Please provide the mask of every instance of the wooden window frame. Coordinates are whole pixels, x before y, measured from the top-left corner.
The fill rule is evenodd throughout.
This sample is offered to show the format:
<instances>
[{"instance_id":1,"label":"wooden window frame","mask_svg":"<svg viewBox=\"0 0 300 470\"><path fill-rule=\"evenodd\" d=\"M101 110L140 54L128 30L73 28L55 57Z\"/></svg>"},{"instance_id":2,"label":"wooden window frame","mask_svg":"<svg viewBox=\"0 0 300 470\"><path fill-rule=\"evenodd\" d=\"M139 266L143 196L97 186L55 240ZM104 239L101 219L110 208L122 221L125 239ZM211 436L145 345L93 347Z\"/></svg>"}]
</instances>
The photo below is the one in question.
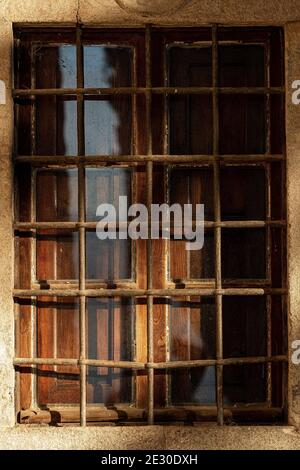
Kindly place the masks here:
<instances>
[{"instance_id":1,"label":"wooden window frame","mask_svg":"<svg viewBox=\"0 0 300 470\"><path fill-rule=\"evenodd\" d=\"M77 102L78 156L55 156L20 155L15 151L14 160L15 166L26 165L39 168L50 166L63 167L74 165L78 170L79 217L77 222L37 222L33 220L26 222L14 221L14 231L32 231L48 228L68 228L79 230L79 288L38 288L33 283L26 289L13 289L16 302L16 322L18 322L18 301L25 298L34 298L44 295L48 297L78 297L80 304L80 355L79 359L43 358L34 357L34 346L30 357L18 357L18 337L15 363L18 384L19 368L25 365L77 365L80 369L80 425L85 426L94 412L98 421L100 414L96 411L87 410L86 388L87 384L86 373L88 366L106 367L145 371L147 378L147 422L152 425L158 416L178 416L177 408L158 411L154 409L154 372L160 370L212 366L216 366L216 412L218 424L223 426L227 411L223 402L223 367L227 365L250 364L267 364L269 384L271 380L271 364L276 363L285 363L289 360L286 354L272 355L271 339L271 314L270 305L272 296L281 296L283 305L287 293L285 275L282 280L282 286L274 288L270 286L236 287L224 286L221 270L221 236L223 228L266 228L268 238L272 227L277 227L284 232L286 228L286 219L272 220L269 210L265 221L222 221L220 201L220 168L223 163L265 163L268 173L268 189L270 193L270 166L272 162L280 162L283 167L285 159L284 151L280 154L272 154L270 147L270 96L274 94L284 96L285 92L284 86L270 86L269 60L266 60L267 87L218 87L218 27L201 28L200 31L211 31L212 63L212 87L183 87L153 86L152 55L152 33L150 25L145 28L145 62L141 78L131 87L85 89L83 78L83 48L82 35L84 28L79 24L76 29L77 87L70 89L36 89L33 82L30 89L19 89L17 81L14 89L16 128L18 124L18 98L46 95L76 95ZM153 172L154 164L160 163L169 165L209 164L213 167L214 183L214 221L206 221L204 227L214 229L215 241L215 284L208 286L202 283L185 281L182 289L170 281L165 288L153 288L153 244L150 238L147 242L147 284L145 288L90 288L86 285L85 260L85 233L88 228L95 228L96 223L85 222L85 168L90 165L115 164L146 165L146 198L148 210L152 204ZM154 362L153 330L153 302L155 298L191 296L195 295L215 296L216 306L216 359ZM143 297L147 298L147 361L90 360L86 356L86 332L85 317L87 297ZM84 94L126 94L145 97L145 152L141 154L114 156L101 155L85 157L84 142ZM211 94L213 105L213 155L167 155L167 146L162 154L153 154L152 131L152 100L154 95L188 94ZM242 94L263 94L267 99L266 116L266 153L258 155L219 155L219 112L218 99L221 94ZM240 358L224 358L222 340L222 296L249 296L266 296L268 308L267 316L268 356ZM282 416L282 411L271 407L267 411L256 408L247 410L257 419ZM191 43L199 38L199 30L168 31L170 41L189 35ZM118 44L123 43L124 34L127 34L126 44L130 43L131 32L126 32L103 31L103 41L115 39ZM39 418L28 421L35 422L49 419L47 412L41 411ZM115 419L109 409L103 416L103 420ZM244 418L246 411L238 408L237 412ZM19 40L16 34L15 47L17 56ZM204 408L201 416L212 416ZM20 421L23 422L24 412L20 413ZM268 29L257 28L257 32ZM66 421L75 419L69 416ZM144 418L143 412L139 419Z\"/></svg>"}]
</instances>

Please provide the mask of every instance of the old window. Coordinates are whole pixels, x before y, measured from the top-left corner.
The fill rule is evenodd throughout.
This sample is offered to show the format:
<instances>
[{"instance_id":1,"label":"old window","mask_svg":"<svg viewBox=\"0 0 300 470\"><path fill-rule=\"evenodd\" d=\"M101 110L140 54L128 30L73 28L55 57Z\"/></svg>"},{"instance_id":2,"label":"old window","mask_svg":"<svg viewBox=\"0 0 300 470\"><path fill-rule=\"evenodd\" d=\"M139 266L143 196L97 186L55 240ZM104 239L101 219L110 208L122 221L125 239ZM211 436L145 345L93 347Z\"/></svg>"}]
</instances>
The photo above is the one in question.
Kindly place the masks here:
<instances>
[{"instance_id":1,"label":"old window","mask_svg":"<svg viewBox=\"0 0 300 470\"><path fill-rule=\"evenodd\" d=\"M285 285L284 83L282 44L282 31L277 28L243 28L157 29L112 30L80 27L74 28L15 28L15 223L16 280L15 287L17 415L19 422L109 422L166 421L271 422L283 420L285 415L286 334ZM99 240L96 235L96 208L101 203L117 204L119 196L127 196L129 203L203 203L205 207L205 242L202 250L186 251L185 240Z\"/></svg>"}]
</instances>

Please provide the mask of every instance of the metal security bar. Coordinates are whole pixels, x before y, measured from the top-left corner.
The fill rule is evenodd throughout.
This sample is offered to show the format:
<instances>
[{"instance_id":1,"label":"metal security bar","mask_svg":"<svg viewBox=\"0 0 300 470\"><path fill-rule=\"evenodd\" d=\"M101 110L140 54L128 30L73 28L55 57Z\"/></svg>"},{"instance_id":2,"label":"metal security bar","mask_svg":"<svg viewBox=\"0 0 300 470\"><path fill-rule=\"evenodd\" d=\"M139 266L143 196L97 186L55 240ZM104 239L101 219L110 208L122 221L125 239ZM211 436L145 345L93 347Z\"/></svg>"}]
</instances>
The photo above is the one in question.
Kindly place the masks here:
<instances>
[{"instance_id":1,"label":"metal security bar","mask_svg":"<svg viewBox=\"0 0 300 470\"><path fill-rule=\"evenodd\" d=\"M25 163L38 168L53 168L78 167L78 199L79 215L78 222L37 222L33 218L28 222L15 221L14 230L18 231L27 230L65 228L79 231L79 279L78 288L67 287L61 288L34 288L34 283L31 279L31 289L13 289L14 299L33 298L40 296L55 297L79 297L80 329L80 358L74 359L53 357L49 358L37 358L32 348L32 357L15 357L14 366L28 365L75 366L80 367L80 425L85 427L87 420L87 367L91 366L146 371L148 387L147 404L147 416L148 424L154 424L154 371L160 369L175 369L214 366L216 370L216 399L218 425L224 424L223 382L223 367L230 365L253 364L267 364L268 372L268 401L270 405L271 363L285 363L288 359L287 355L273 355L270 340L271 321L270 302L272 296L284 296L287 292L286 288L258 287L243 287L237 288L223 287L222 282L221 238L222 228L251 228L266 227L269 239L271 227L285 228L286 220L271 220L269 204L270 197L268 203L267 220L221 221L220 183L220 168L222 163L263 163L267 165L269 175L270 162L280 162L284 160L284 154L271 154L270 141L270 98L271 94L284 95L284 87L271 87L269 75L269 59L266 63L267 87L219 87L218 29L215 24L212 29L212 87L152 87L151 40L151 27L147 25L145 31L145 49L146 87L84 88L84 74L82 28L79 24L76 29L77 88L54 88L36 89L33 82L30 89L13 89L13 99L25 97L33 99L37 96L56 95L75 95L77 102L77 134L78 156L37 156L33 145L31 156L15 155L15 164ZM129 288L86 288L86 229L95 229L99 222L86 222L85 167L112 164L146 164L146 197L149 216L148 228L151 233L151 222L150 211L153 195L153 162L164 164L209 164L213 166L214 184L214 221L205 221L205 227L214 229L215 286L211 288L206 287L153 289L153 262L151 237L147 241L147 289ZM153 325L153 299L159 297L169 298L179 296L214 296L216 307L216 359L187 360L160 362L154 362ZM86 346L86 297L145 297L147 301L147 362L87 359ZM143 94L146 100L146 154L114 156L103 155L85 156L84 113L84 95L121 95L130 95ZM152 149L152 127L151 118L153 94L169 95L173 94L211 94L213 111L213 155L154 155ZM266 154L248 155L219 155L219 94L261 94L266 96L267 103L266 120ZM222 300L224 296L267 296L268 301L267 330L267 356L233 358L223 358L223 349ZM36 322L32 321L33 338L36 338ZM125 227L125 223L118 225L117 229ZM16 322L19 310L16 308Z\"/></svg>"}]
</instances>

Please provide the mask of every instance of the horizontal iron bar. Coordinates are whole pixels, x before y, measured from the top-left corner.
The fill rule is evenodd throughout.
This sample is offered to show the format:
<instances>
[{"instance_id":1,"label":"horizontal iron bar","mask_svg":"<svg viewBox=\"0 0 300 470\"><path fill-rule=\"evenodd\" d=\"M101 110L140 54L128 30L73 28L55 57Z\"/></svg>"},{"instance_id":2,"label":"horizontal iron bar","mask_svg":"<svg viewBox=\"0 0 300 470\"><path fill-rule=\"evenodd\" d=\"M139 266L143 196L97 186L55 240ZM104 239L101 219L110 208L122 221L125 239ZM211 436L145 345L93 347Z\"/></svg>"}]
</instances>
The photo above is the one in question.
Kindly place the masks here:
<instances>
[{"instance_id":1,"label":"horizontal iron bar","mask_svg":"<svg viewBox=\"0 0 300 470\"><path fill-rule=\"evenodd\" d=\"M50 297L77 297L81 296L92 297L138 297L153 296L157 297L192 296L211 296L215 295L234 296L252 296L275 295L283 295L287 293L287 289L277 288L235 288L209 289L205 288L183 289L138 289L88 289L82 290L81 289L65 289L14 289L13 294L15 298L25 298L41 296Z\"/></svg>"},{"instance_id":2,"label":"horizontal iron bar","mask_svg":"<svg viewBox=\"0 0 300 470\"><path fill-rule=\"evenodd\" d=\"M172 369L196 367L204 367L218 365L231 365L254 364L277 362L283 362L288 360L287 355L279 355L275 356L267 356L245 357L218 359L205 359L195 360L148 363L124 361L103 360L89 359L48 358L14 358L14 365L22 365L26 364L39 365L55 365L68 366L72 365L76 366L85 365L90 366L114 368L133 369L137 369L141 370L146 369Z\"/></svg>"},{"instance_id":3,"label":"horizontal iron bar","mask_svg":"<svg viewBox=\"0 0 300 470\"><path fill-rule=\"evenodd\" d=\"M13 97L28 96L59 95L101 95L146 94L150 92L156 94L202 94L213 93L216 89L219 93L228 94L283 94L285 91L284 87L201 87L123 87L105 88L43 88L21 89L13 89Z\"/></svg>"},{"instance_id":4,"label":"horizontal iron bar","mask_svg":"<svg viewBox=\"0 0 300 470\"><path fill-rule=\"evenodd\" d=\"M81 164L88 165L94 165L97 163L141 163L149 161L172 164L181 163L213 163L214 159L219 159L220 162L239 163L246 163L272 161L280 161L284 159L284 156L280 154L271 154L231 155L226 155L142 155L122 155L118 156L114 155L76 156L61 156L57 155L53 156L40 156L36 155L26 156L20 155L14 157L14 161L18 163L30 163L38 165L44 164L61 166L66 165L77 165Z\"/></svg>"},{"instance_id":5,"label":"horizontal iron bar","mask_svg":"<svg viewBox=\"0 0 300 470\"><path fill-rule=\"evenodd\" d=\"M14 230L55 229L77 229L81 227L88 229L104 228L107 227L107 222L98 221L88 222L50 222L18 222L14 224ZM262 228L267 226L278 227L286 226L286 221L282 220L275 220L261 221L249 220L247 221L223 221L219 222L209 221L204 221L204 228L211 228L219 227L223 228ZM127 229L131 221L116 222L115 226L116 230L122 230ZM160 222L158 225L166 231L167 227ZM170 230L177 228L182 228L182 225L177 225L174 227L170 226ZM149 224L147 222L140 222L141 226ZM192 227L195 227L197 222L193 220ZM152 220L152 226L157 225Z\"/></svg>"},{"instance_id":6,"label":"horizontal iron bar","mask_svg":"<svg viewBox=\"0 0 300 470\"><path fill-rule=\"evenodd\" d=\"M42 365L70 366L71 365L77 366L84 365L88 366L105 367L111 368L112 367L116 368L131 369L145 369L145 364L141 362L118 361L108 360L82 359L55 358L14 358L14 364L17 365L27 364Z\"/></svg>"}]
</instances>

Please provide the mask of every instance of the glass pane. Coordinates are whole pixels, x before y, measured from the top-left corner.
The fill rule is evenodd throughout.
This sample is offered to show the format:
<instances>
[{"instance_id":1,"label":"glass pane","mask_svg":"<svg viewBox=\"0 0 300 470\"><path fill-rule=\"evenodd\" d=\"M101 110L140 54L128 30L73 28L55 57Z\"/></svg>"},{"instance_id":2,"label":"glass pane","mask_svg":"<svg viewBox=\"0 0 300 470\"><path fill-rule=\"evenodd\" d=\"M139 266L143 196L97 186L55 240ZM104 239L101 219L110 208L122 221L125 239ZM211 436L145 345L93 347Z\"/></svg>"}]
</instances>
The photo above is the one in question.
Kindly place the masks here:
<instances>
[{"instance_id":1,"label":"glass pane","mask_svg":"<svg viewBox=\"0 0 300 470\"><path fill-rule=\"evenodd\" d=\"M85 88L122 87L127 87L131 86L132 80L132 57L133 59L132 49L128 47L122 47L102 45L84 45L84 82Z\"/></svg>"},{"instance_id":2,"label":"glass pane","mask_svg":"<svg viewBox=\"0 0 300 470\"><path fill-rule=\"evenodd\" d=\"M76 88L76 45L66 45L62 44L60 45L39 46L34 49L34 57L36 61L36 88Z\"/></svg>"},{"instance_id":3,"label":"glass pane","mask_svg":"<svg viewBox=\"0 0 300 470\"><path fill-rule=\"evenodd\" d=\"M45 230L38 230L36 237L37 271L37 280L42 283L45 283L49 280L78 280L79 266L79 258L78 254L79 250L78 239L78 232L61 229L49 229Z\"/></svg>"},{"instance_id":4,"label":"glass pane","mask_svg":"<svg viewBox=\"0 0 300 470\"><path fill-rule=\"evenodd\" d=\"M132 133L131 129L132 97L124 95L116 97L94 96L85 97L84 105L85 115L85 151L86 155L127 155L131 154L131 145Z\"/></svg>"},{"instance_id":5,"label":"glass pane","mask_svg":"<svg viewBox=\"0 0 300 470\"><path fill-rule=\"evenodd\" d=\"M132 275L131 250L131 240L100 240L97 236L96 231L92 231L88 230L86 233L86 257L87 255L86 267L87 271L86 275L88 280L100 280L104 282L111 282L123 279L131 279Z\"/></svg>"},{"instance_id":6,"label":"glass pane","mask_svg":"<svg viewBox=\"0 0 300 470\"><path fill-rule=\"evenodd\" d=\"M55 298L39 297L37 303L37 329L38 333L37 352L38 356L44 358L50 357L69 358L78 359L79 355L79 304L78 299L72 298ZM79 387L80 375L78 366L45 366L38 366L38 400L39 404L55 403L79 403Z\"/></svg>"},{"instance_id":7,"label":"glass pane","mask_svg":"<svg viewBox=\"0 0 300 470\"><path fill-rule=\"evenodd\" d=\"M229 297L223 296L223 353L224 357L240 357L263 356L267 355L266 346L267 331L266 326L266 299L263 297Z\"/></svg>"},{"instance_id":8,"label":"glass pane","mask_svg":"<svg viewBox=\"0 0 300 470\"><path fill-rule=\"evenodd\" d=\"M219 86L224 87L241 87L246 86L250 87L263 86L265 85L265 73L264 64L265 50L264 46L254 45L231 45L229 46L219 45L218 49L219 53Z\"/></svg>"},{"instance_id":9,"label":"glass pane","mask_svg":"<svg viewBox=\"0 0 300 470\"><path fill-rule=\"evenodd\" d=\"M266 216L266 177L264 168L242 167L223 167L221 170L221 214L222 220L265 220Z\"/></svg>"},{"instance_id":10,"label":"glass pane","mask_svg":"<svg viewBox=\"0 0 300 470\"><path fill-rule=\"evenodd\" d=\"M210 279L214 278L215 274L214 249L214 234L213 230L206 230L204 236L204 244L201 250L188 251L186 248L186 240L177 240L171 239L170 244L170 273L172 281L180 283L182 280L195 279Z\"/></svg>"},{"instance_id":11,"label":"glass pane","mask_svg":"<svg viewBox=\"0 0 300 470\"><path fill-rule=\"evenodd\" d=\"M187 299L172 299L170 305L170 360L207 359L211 359L215 358L215 338L216 334L215 326L216 322L215 315L215 307L214 298L204 297L194 297ZM171 371L171 391L173 403L213 403L215 400L215 384L214 367L201 367L194 369L182 369Z\"/></svg>"},{"instance_id":12,"label":"glass pane","mask_svg":"<svg viewBox=\"0 0 300 470\"><path fill-rule=\"evenodd\" d=\"M62 169L60 170L38 170L36 174L36 215L37 221L45 222L52 221L74 221L78 220L78 180L77 182L78 173L77 169Z\"/></svg>"},{"instance_id":13,"label":"glass pane","mask_svg":"<svg viewBox=\"0 0 300 470\"><path fill-rule=\"evenodd\" d=\"M211 65L212 59L212 53L211 48L207 47L185 46L171 46L168 50L168 63L169 67L168 70L169 86L181 86L185 87L196 86L202 86L209 87L212 83L212 69Z\"/></svg>"},{"instance_id":14,"label":"glass pane","mask_svg":"<svg viewBox=\"0 0 300 470\"><path fill-rule=\"evenodd\" d=\"M169 196L171 204L178 203L182 205L188 203L192 204L194 209L196 204L204 204L204 212L205 220L213 220L214 216L213 176L213 170L209 167L202 167L182 168L173 168L170 173Z\"/></svg>"},{"instance_id":15,"label":"glass pane","mask_svg":"<svg viewBox=\"0 0 300 470\"><path fill-rule=\"evenodd\" d=\"M261 95L220 95L219 99L220 149L220 154L258 154L265 153L265 97Z\"/></svg>"},{"instance_id":16,"label":"glass pane","mask_svg":"<svg viewBox=\"0 0 300 470\"><path fill-rule=\"evenodd\" d=\"M76 98L72 96L40 96L36 98L36 153L39 155L77 155L77 107Z\"/></svg>"},{"instance_id":17,"label":"glass pane","mask_svg":"<svg viewBox=\"0 0 300 470\"><path fill-rule=\"evenodd\" d=\"M257 403L266 401L266 382L267 372L265 364L246 364L248 365L225 366L223 370L224 403L230 405L241 403Z\"/></svg>"},{"instance_id":18,"label":"glass pane","mask_svg":"<svg viewBox=\"0 0 300 470\"><path fill-rule=\"evenodd\" d=\"M212 99L210 95L174 95L169 97L169 154L212 154Z\"/></svg>"},{"instance_id":19,"label":"glass pane","mask_svg":"<svg viewBox=\"0 0 300 470\"><path fill-rule=\"evenodd\" d=\"M86 232L87 278L108 281L112 281L118 279L130 279L132 274L131 252L132 248L132 244L129 238L119 240L119 234L117 234L117 240L100 240L95 230ZM131 186L132 170L124 168L93 169L86 169L86 194L87 200L86 205L87 209L86 214L88 220L95 221L99 219L96 215L97 208L100 204L107 203L113 204L116 210L116 216L119 217L119 197L126 196L128 205L131 205Z\"/></svg>"},{"instance_id":20,"label":"glass pane","mask_svg":"<svg viewBox=\"0 0 300 470\"><path fill-rule=\"evenodd\" d=\"M214 216L213 201L213 170L209 167L194 167L192 168L176 168L172 169L170 174L169 195L170 203L183 205L189 203L193 205L193 217L195 220L196 212L196 204L204 204L204 212L205 220L213 220ZM186 240L176 240L172 237L170 243L170 273L173 280L191 279L210 278L214 278L214 235L213 231L207 230L205 233L204 247L200 250L187 251L186 246Z\"/></svg>"},{"instance_id":21,"label":"glass pane","mask_svg":"<svg viewBox=\"0 0 300 470\"><path fill-rule=\"evenodd\" d=\"M134 305L132 300L127 298L113 298L111 299L104 298L100 299L88 299L87 304L88 338L88 359L117 360L122 360L129 361L133 360L134 316ZM102 403L109 404L125 402L130 403L132 400L132 371L117 368L111 369L103 367L88 367L88 402L93 403Z\"/></svg>"},{"instance_id":22,"label":"glass pane","mask_svg":"<svg viewBox=\"0 0 300 470\"><path fill-rule=\"evenodd\" d=\"M109 203L115 206L117 218L119 215L119 197L126 196L128 204L130 206L132 198L131 194L132 174L132 170L128 168L87 168L85 173L86 177L86 217L88 221L94 221L99 219L96 216L97 207L101 204Z\"/></svg>"},{"instance_id":23,"label":"glass pane","mask_svg":"<svg viewBox=\"0 0 300 470\"><path fill-rule=\"evenodd\" d=\"M223 279L266 279L266 238L265 229L224 229L222 232L222 275Z\"/></svg>"}]
</instances>

